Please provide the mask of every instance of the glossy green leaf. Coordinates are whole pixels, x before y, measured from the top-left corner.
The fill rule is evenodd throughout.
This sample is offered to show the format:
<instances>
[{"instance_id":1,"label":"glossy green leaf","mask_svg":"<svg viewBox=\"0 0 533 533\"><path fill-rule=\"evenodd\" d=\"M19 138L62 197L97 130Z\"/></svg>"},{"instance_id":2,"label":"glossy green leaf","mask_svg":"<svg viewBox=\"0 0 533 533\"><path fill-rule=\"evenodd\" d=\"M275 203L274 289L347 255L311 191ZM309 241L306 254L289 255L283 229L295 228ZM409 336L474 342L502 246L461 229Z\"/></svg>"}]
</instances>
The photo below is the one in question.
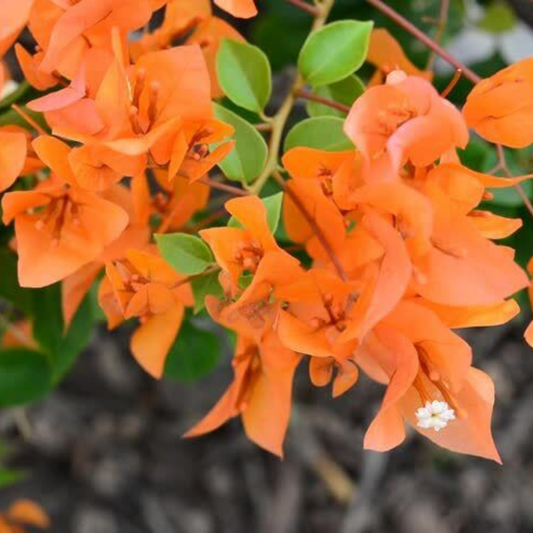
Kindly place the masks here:
<instances>
[{"instance_id":1,"label":"glossy green leaf","mask_svg":"<svg viewBox=\"0 0 533 533\"><path fill-rule=\"evenodd\" d=\"M345 134L343 130L344 121L340 118L336 117L315 117L303 121L297 124L288 134L285 141L285 151L300 146L313 148L330 151L339 151L353 149L354 146Z\"/></svg>"},{"instance_id":2,"label":"glossy green leaf","mask_svg":"<svg viewBox=\"0 0 533 533\"><path fill-rule=\"evenodd\" d=\"M282 206L283 198L283 193L281 192L271 196L261 199L266 208L267 214L267 220L269 228L274 235L277 229L279 224Z\"/></svg>"},{"instance_id":3,"label":"glossy green leaf","mask_svg":"<svg viewBox=\"0 0 533 533\"><path fill-rule=\"evenodd\" d=\"M44 354L31 349L19 348L0 350L0 406L6 406L23 405L37 400L44 396L50 389L52 377L50 367Z\"/></svg>"},{"instance_id":4,"label":"glossy green leaf","mask_svg":"<svg viewBox=\"0 0 533 533\"><path fill-rule=\"evenodd\" d=\"M269 100L272 88L270 64L265 54L257 47L250 44L224 39L217 56L217 72L219 82L227 97L240 106L251 111L260 112L264 109Z\"/></svg>"},{"instance_id":5,"label":"glossy green leaf","mask_svg":"<svg viewBox=\"0 0 533 533\"><path fill-rule=\"evenodd\" d=\"M373 23L350 20L332 22L310 35L301 51L298 62L298 67L306 82L316 87L337 82L345 78L360 68L366 59Z\"/></svg>"},{"instance_id":6,"label":"glossy green leaf","mask_svg":"<svg viewBox=\"0 0 533 533\"><path fill-rule=\"evenodd\" d=\"M265 166L268 154L268 150L267 145L262 135L250 123L233 112L217 104L214 104L215 112L216 117L234 127L234 137L236 144L234 148L218 166L229 180L238 181L245 184L250 184L260 175Z\"/></svg>"},{"instance_id":7,"label":"glossy green leaf","mask_svg":"<svg viewBox=\"0 0 533 533\"><path fill-rule=\"evenodd\" d=\"M221 346L220 338L216 333L200 328L189 320L185 320L181 328L177 338L168 355L165 366L165 377L183 381L193 381L199 379L211 371L216 365L219 358Z\"/></svg>"},{"instance_id":8,"label":"glossy green leaf","mask_svg":"<svg viewBox=\"0 0 533 533\"><path fill-rule=\"evenodd\" d=\"M155 235L156 242L161 253L165 260L179 273L185 275L194 275L202 272L213 263L214 259L212 254L206 243L198 237L183 233Z\"/></svg>"},{"instance_id":9,"label":"glossy green leaf","mask_svg":"<svg viewBox=\"0 0 533 533\"><path fill-rule=\"evenodd\" d=\"M194 313L197 314L204 308L206 295L212 295L218 298L223 297L223 290L219 282L219 272L216 271L192 280L191 284L194 300Z\"/></svg>"},{"instance_id":10,"label":"glossy green leaf","mask_svg":"<svg viewBox=\"0 0 533 533\"><path fill-rule=\"evenodd\" d=\"M357 98L363 94L365 90L365 86L358 76L352 75L336 83L315 88L313 92L317 95L339 103L351 107ZM346 117L346 113L326 105L311 101L307 103L307 110L310 116L314 117L323 116L334 116L344 118Z\"/></svg>"}]
</instances>

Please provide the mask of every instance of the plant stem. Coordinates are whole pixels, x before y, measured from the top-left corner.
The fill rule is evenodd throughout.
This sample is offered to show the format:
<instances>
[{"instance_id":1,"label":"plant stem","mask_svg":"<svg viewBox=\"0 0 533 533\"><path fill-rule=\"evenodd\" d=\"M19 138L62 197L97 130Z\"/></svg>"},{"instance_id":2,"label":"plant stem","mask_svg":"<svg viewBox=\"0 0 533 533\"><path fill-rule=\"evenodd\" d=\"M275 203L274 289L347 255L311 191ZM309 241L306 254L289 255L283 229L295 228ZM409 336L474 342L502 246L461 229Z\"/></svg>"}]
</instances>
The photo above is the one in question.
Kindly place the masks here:
<instances>
[{"instance_id":1,"label":"plant stem","mask_svg":"<svg viewBox=\"0 0 533 533\"><path fill-rule=\"evenodd\" d=\"M439 18L437 26L437 29L434 40L436 43L440 45L442 41L448 20L450 4L450 0L441 0L441 5ZM432 70L436 57L436 53L433 49L430 55L426 66L426 70Z\"/></svg>"},{"instance_id":2,"label":"plant stem","mask_svg":"<svg viewBox=\"0 0 533 533\"><path fill-rule=\"evenodd\" d=\"M332 262L340 278L344 281L348 281L348 276L338 257L320 228L317 224L300 199L286 184L284 179L278 171L274 171L272 175L286 195L290 198L312 229L320 243Z\"/></svg>"},{"instance_id":3,"label":"plant stem","mask_svg":"<svg viewBox=\"0 0 533 533\"><path fill-rule=\"evenodd\" d=\"M319 103L323 105L327 106L342 112L348 113L350 110L350 106L345 105L339 102L317 95L308 91L304 89L300 89L295 92L297 97L307 100Z\"/></svg>"},{"instance_id":4,"label":"plant stem","mask_svg":"<svg viewBox=\"0 0 533 533\"><path fill-rule=\"evenodd\" d=\"M504 149L501 144L496 144L496 148L499 162L499 168L505 173L507 177L512 178L513 174L508 167L507 163ZM529 213L533 216L533 205L531 201L528 197L520 183L518 183L513 186L521 198Z\"/></svg>"},{"instance_id":5,"label":"plant stem","mask_svg":"<svg viewBox=\"0 0 533 533\"><path fill-rule=\"evenodd\" d=\"M393 9L385 4L382 0L365 0L371 5L377 9L405 30L422 42L443 59L457 69L462 70L465 77L475 84L481 81L482 78L451 55L436 42L425 34L418 28Z\"/></svg>"},{"instance_id":6,"label":"plant stem","mask_svg":"<svg viewBox=\"0 0 533 533\"><path fill-rule=\"evenodd\" d=\"M269 155L263 171L254 183L247 189L253 194L259 194L261 190L271 175L278 167L278 161L281 144L285 127L296 100L296 95L301 88L304 81L299 73L295 79L289 92L285 98L278 111L271 121L272 130L269 145ZM335 0L323 0L315 6L314 17L311 33L321 28L326 22Z\"/></svg>"},{"instance_id":7,"label":"plant stem","mask_svg":"<svg viewBox=\"0 0 533 533\"><path fill-rule=\"evenodd\" d=\"M289 3L313 16L317 16L319 11L318 8L309 4L303 0L285 0Z\"/></svg>"},{"instance_id":8,"label":"plant stem","mask_svg":"<svg viewBox=\"0 0 533 533\"><path fill-rule=\"evenodd\" d=\"M41 135L47 135L47 132L32 118L23 110L16 104L12 104L12 109L18 114L31 126L35 129L35 131Z\"/></svg>"},{"instance_id":9,"label":"plant stem","mask_svg":"<svg viewBox=\"0 0 533 533\"><path fill-rule=\"evenodd\" d=\"M188 276L188 277L184 278L173 285L172 289L175 289L179 287L187 284L193 281L207 276L216 272L220 271L222 269L217 265L213 265L205 270L205 271L198 274Z\"/></svg>"},{"instance_id":10,"label":"plant stem","mask_svg":"<svg viewBox=\"0 0 533 533\"><path fill-rule=\"evenodd\" d=\"M216 181L210 178L205 177L198 180L198 182L211 187L217 189L239 196L246 196L250 194L248 191Z\"/></svg>"}]
</instances>

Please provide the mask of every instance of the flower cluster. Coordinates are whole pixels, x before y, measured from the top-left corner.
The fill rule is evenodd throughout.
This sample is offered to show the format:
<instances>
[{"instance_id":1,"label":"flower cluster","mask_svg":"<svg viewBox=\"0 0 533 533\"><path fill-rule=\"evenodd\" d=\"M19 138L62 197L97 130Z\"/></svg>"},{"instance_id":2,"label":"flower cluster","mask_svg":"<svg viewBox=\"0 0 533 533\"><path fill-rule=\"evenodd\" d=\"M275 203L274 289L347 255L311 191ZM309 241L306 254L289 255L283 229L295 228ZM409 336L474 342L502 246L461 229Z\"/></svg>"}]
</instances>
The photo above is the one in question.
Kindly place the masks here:
<instances>
[{"instance_id":1,"label":"flower cluster","mask_svg":"<svg viewBox=\"0 0 533 533\"><path fill-rule=\"evenodd\" d=\"M290 383L300 354L307 354L311 381L319 387L333 382L334 397L356 384L360 370L388 387L380 410L366 433L365 447L383 452L403 442L406 422L435 442L450 449L500 460L489 430L495 388L489 376L472 366L471 348L451 329L505 323L518 313L518 306L509 297L529 284L526 275L515 263L508 249L491 242L517 231L522 221L497 216L479 207L490 188L511 186L515 181L473 172L460 164L455 151L468 143L468 130L463 116L424 79L393 70L384 84L371 88L355 102L344 128L359 150L332 152L297 147L284 155L283 162L289 176L283 214L286 231L292 241L303 245L314 264L306 271L272 239L258 198L233 199L225 206L244 227L204 230L201 234L212 248L225 280L226 299L209 303L212 318L240 334L235 361L236 380L217 406L190 434L205 432L240 412L250 439L279 454L290 410ZM243 291L237 284L243 271L253 274L252 282Z\"/></svg>"},{"instance_id":2,"label":"flower cluster","mask_svg":"<svg viewBox=\"0 0 533 533\"><path fill-rule=\"evenodd\" d=\"M197 306L196 282L215 274L217 289L200 294L212 320L236 334L233 382L207 416L187 433L190 438L213 430L240 415L249 439L280 457L290 417L294 374L304 359L313 386L331 386L335 398L354 387L361 372L386 387L382 404L365 435L364 447L385 452L404 441L407 424L446 449L501 461L490 431L495 388L490 376L473 366L471 348L454 330L459 328L502 325L520 312L512 296L529 285L527 274L515 263L512 249L494 243L518 231L523 221L493 214L483 202L492 199L491 190L519 185L530 176L502 177L473 171L462 164L457 153L469 144L469 126L490 141L518 148L533 143L533 64L527 60L475 86L462 113L431 85L431 74L414 67L388 32L376 29L370 40L368 62L377 68L365 91L351 105L343 128L353 148L335 152L300 143L284 154L279 165L277 152L287 115L304 80L301 76L275 120L259 112L271 134L270 155L257 182L237 188L209 178L209 173L233 156L232 169L245 169L244 156L235 156L237 128L253 127L240 118L231 125L217 117L211 100L225 95L217 69L218 53L225 38L244 47L244 37L213 13L210 2L195 0L27 0L9 4L10 25L0 44L3 53L27 24L37 44L33 53L16 44L16 57L28 83L39 93L24 109L13 107L29 124L0 126L1 203L3 224L15 224L11 246L18 254L18 281L22 287L39 288L61 282L64 325L68 328L88 291L98 281L98 300L112 329L133 318L138 325L131 338L131 350L138 363L153 377L160 378L189 308ZM182 270L160 252L159 235L186 231L195 244L194 272ZM282 228L261 194L261 185L272 176L283 193ZM214 2L239 18L255 15L253 0L218 0ZM214 187L238 194L224 203L225 212L198 220L220 197L210 197ZM163 24L150 32L152 14L165 6ZM171 252L177 258L194 255L185 245ZM228 214L227 226L219 223Z\"/></svg>"}]
</instances>

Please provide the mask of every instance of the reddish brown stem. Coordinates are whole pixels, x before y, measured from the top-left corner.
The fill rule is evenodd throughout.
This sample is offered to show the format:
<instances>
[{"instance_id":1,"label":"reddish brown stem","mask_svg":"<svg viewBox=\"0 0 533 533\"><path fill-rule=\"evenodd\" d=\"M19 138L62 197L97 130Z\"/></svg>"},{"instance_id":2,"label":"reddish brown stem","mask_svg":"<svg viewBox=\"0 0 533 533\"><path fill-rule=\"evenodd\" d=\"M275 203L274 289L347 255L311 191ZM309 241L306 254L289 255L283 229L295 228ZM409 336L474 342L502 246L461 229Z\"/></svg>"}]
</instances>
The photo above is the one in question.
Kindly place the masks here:
<instances>
[{"instance_id":1,"label":"reddish brown stem","mask_svg":"<svg viewBox=\"0 0 533 533\"><path fill-rule=\"evenodd\" d=\"M455 87L459 81L463 73L462 69L458 69L449 83L443 91L442 90L441 97L446 98L451 92Z\"/></svg>"},{"instance_id":2,"label":"reddish brown stem","mask_svg":"<svg viewBox=\"0 0 533 533\"><path fill-rule=\"evenodd\" d=\"M268 132L272 130L272 124L268 123L259 123L254 126L257 131L264 132Z\"/></svg>"},{"instance_id":3,"label":"reddish brown stem","mask_svg":"<svg viewBox=\"0 0 533 533\"><path fill-rule=\"evenodd\" d=\"M496 147L500 167L506 175L508 177L512 179L513 175L509 168L508 168L504 149L501 144L497 144ZM518 183L513 186L521 198L529 213L533 218L533 205L531 201L526 194L522 186Z\"/></svg>"},{"instance_id":4,"label":"reddish brown stem","mask_svg":"<svg viewBox=\"0 0 533 533\"><path fill-rule=\"evenodd\" d=\"M412 35L422 42L447 62L456 68L462 70L465 77L475 84L481 81L481 77L467 67L451 55L437 43L393 9L385 4L382 0L365 0L370 4Z\"/></svg>"},{"instance_id":5,"label":"reddish brown stem","mask_svg":"<svg viewBox=\"0 0 533 533\"><path fill-rule=\"evenodd\" d=\"M47 132L33 119L23 110L16 104L12 104L12 109L18 114L31 126L41 135L47 135Z\"/></svg>"},{"instance_id":6,"label":"reddish brown stem","mask_svg":"<svg viewBox=\"0 0 533 533\"><path fill-rule=\"evenodd\" d=\"M319 9L316 7L309 4L303 0L285 0L289 3L313 16L315 16L319 15Z\"/></svg>"},{"instance_id":7,"label":"reddish brown stem","mask_svg":"<svg viewBox=\"0 0 533 533\"><path fill-rule=\"evenodd\" d=\"M335 252L330 245L322 231L317 225L315 221L297 195L286 185L285 180L276 170L272 175L282 189L293 202L312 229L324 249L332 262L340 278L344 281L348 281L348 276Z\"/></svg>"},{"instance_id":8,"label":"reddish brown stem","mask_svg":"<svg viewBox=\"0 0 533 533\"><path fill-rule=\"evenodd\" d=\"M231 193L231 194L239 196L248 196L250 193L247 191L233 186L227 185L206 177L199 179L198 182L216 189Z\"/></svg>"},{"instance_id":9,"label":"reddish brown stem","mask_svg":"<svg viewBox=\"0 0 533 533\"><path fill-rule=\"evenodd\" d=\"M335 101L312 93L303 89L296 90L295 96L307 100L319 103L337 110L347 113L350 111L350 107Z\"/></svg>"},{"instance_id":10,"label":"reddish brown stem","mask_svg":"<svg viewBox=\"0 0 533 533\"><path fill-rule=\"evenodd\" d=\"M172 286L172 289L175 289L179 287L187 284L193 281L207 276L213 273L220 271L220 267L216 265L210 267L201 273L189 276L179 281Z\"/></svg>"}]
</instances>

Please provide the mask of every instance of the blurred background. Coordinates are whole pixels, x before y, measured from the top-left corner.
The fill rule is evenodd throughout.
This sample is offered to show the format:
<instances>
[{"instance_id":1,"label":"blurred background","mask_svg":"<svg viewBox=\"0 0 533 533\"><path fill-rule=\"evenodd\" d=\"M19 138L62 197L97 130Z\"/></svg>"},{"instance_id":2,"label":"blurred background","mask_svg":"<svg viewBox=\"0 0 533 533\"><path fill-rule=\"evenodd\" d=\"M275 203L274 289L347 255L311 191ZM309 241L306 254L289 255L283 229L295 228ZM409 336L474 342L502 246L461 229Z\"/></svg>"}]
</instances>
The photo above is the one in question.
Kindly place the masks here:
<instances>
[{"instance_id":1,"label":"blurred background","mask_svg":"<svg viewBox=\"0 0 533 533\"><path fill-rule=\"evenodd\" d=\"M0 412L0 486L0 508L20 497L36 499L52 516L54 533L319 533L402 532L408 533L488 532L533 532L533 354L521 338L529 313L526 295L519 295L527 316L507 326L464 332L465 338L473 344L476 365L489 373L496 381L497 397L494 419L494 432L505 466L474 458L453 455L413 435L401 447L386 455L362 451L363 434L379 405L384 390L364 378L342 398L332 402L328 391L311 387L305 365L300 365L295 390L295 406L283 462L248 443L237 420L211 435L195 440L182 440L181 435L211 407L231 380L230 347L213 332L187 337L183 348L193 354L213 342L221 357L210 372L199 381L152 381L136 367L128 351L128 330L110 334L101 326L65 381L52 395L28 409L6 409ZM431 36L438 36L447 49L482 76L533 53L533 2L527 0L498 1L450 0L447 15L439 0L397 0L387 2ZM308 31L310 17L281 0L263 0L259 18L239 25L239 30L268 53L276 74L276 97L282 98L299 50ZM400 42L417 67L435 66L437 87L444 87L454 73L450 67L428 53L427 49L359 0L337 0L333 18L374 19L377 27L387 27ZM512 239L522 265L533 253L533 226L513 189L497 195L493 203L501 214L524 217L525 227ZM476 139L461 157L472 169L487 170L494 166L496 156L485 142ZM520 173L533 171L533 151L529 149L509 154L513 170ZM451 96L460 105L470 87L463 79ZM195 326L205 327L202 317Z\"/></svg>"}]
</instances>

